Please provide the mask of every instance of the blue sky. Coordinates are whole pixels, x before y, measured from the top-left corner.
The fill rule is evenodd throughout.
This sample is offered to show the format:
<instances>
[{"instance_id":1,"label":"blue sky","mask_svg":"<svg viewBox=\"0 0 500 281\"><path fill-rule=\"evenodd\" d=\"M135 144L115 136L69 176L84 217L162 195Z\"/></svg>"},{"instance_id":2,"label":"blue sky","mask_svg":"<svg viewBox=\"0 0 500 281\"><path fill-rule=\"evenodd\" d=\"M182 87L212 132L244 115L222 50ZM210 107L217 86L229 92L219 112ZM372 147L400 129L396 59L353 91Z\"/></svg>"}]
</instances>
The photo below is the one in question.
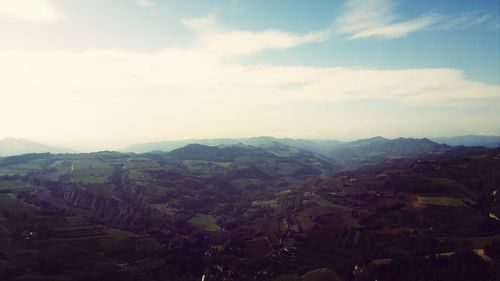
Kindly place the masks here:
<instances>
[{"instance_id":1,"label":"blue sky","mask_svg":"<svg viewBox=\"0 0 500 281\"><path fill-rule=\"evenodd\" d=\"M268 135L287 137L330 138L348 139L375 135L420 137L471 134L500 134L500 111L499 0L457 0L423 1L408 0L264 1L221 0L217 1L100 0L0 0L0 58L3 62L0 66L0 96L7 108L0 113L0 119L24 112L16 122L0 125L0 137L15 136L78 146L119 146L134 142L166 139Z\"/></svg>"}]
</instances>

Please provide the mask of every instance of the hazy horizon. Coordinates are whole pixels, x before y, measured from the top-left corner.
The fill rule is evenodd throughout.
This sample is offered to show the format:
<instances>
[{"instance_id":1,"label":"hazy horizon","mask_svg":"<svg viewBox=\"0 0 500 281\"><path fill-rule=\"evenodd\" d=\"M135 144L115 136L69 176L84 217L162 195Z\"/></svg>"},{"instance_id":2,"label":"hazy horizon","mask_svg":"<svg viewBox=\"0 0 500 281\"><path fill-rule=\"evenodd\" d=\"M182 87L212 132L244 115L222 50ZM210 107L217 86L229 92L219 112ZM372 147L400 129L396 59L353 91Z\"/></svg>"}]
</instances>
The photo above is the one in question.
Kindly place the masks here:
<instances>
[{"instance_id":1,"label":"hazy horizon","mask_svg":"<svg viewBox=\"0 0 500 281\"><path fill-rule=\"evenodd\" d=\"M500 135L500 30L498 1L394 1L390 0L346 1L215 1L211 2L140 0L113 1L0 0L0 97L2 101L0 129L0 138L15 137L82 150L119 149L131 144L170 140L267 136L291 138L351 140L376 136L395 137L438 137L472 135Z\"/></svg>"},{"instance_id":2,"label":"hazy horizon","mask_svg":"<svg viewBox=\"0 0 500 281\"><path fill-rule=\"evenodd\" d=\"M159 143L166 142L185 142L196 143L196 141L201 141L214 140L214 141L227 139L230 140L246 139L265 138L271 138L279 140L282 139L303 140L314 141L336 141L347 142L378 137L389 139L406 138L424 139L424 138L432 140L446 138L477 137L500 137L500 135L485 135L472 134L470 135L442 136L392 136L374 135L355 138L314 138L292 137L282 137L267 135L246 136L240 137L229 137L197 138L168 139L148 140L140 142L125 143L119 144L111 144L100 142L93 145L91 144L83 145L53 142L47 142L21 137L8 137L0 138L0 141L6 140L19 141L27 141L62 149L72 150L73 152L82 153L102 151L130 151L128 149L133 146Z\"/></svg>"}]
</instances>

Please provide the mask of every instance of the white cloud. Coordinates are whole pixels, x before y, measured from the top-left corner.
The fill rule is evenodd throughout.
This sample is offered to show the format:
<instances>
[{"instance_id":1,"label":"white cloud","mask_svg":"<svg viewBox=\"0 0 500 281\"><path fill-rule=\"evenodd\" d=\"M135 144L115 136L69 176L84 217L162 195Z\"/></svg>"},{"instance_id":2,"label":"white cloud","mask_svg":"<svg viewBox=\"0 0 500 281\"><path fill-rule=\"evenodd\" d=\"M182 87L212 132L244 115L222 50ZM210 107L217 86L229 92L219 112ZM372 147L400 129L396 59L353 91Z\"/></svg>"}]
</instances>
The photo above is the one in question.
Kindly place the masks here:
<instances>
[{"instance_id":1,"label":"white cloud","mask_svg":"<svg viewBox=\"0 0 500 281\"><path fill-rule=\"evenodd\" d=\"M498 14L492 13L485 13L477 11L471 11L469 12L465 12L452 15L444 15L440 16L440 21L438 25L437 23L437 28L442 29L460 29L469 28L475 26L481 25L485 26L489 28L497 28L500 22L500 18Z\"/></svg>"},{"instance_id":2,"label":"white cloud","mask_svg":"<svg viewBox=\"0 0 500 281\"><path fill-rule=\"evenodd\" d=\"M53 22L62 18L65 16L63 10L59 7L51 0L2 0L0 3L0 15L18 19L36 22L48 23Z\"/></svg>"},{"instance_id":3,"label":"white cloud","mask_svg":"<svg viewBox=\"0 0 500 281\"><path fill-rule=\"evenodd\" d=\"M357 39L373 37L384 38L388 38L386 39L401 37L406 35L409 33L420 30L432 24L436 20L431 17L425 17L414 20L395 24L375 26L371 28L359 31L352 35L350 39Z\"/></svg>"},{"instance_id":4,"label":"white cloud","mask_svg":"<svg viewBox=\"0 0 500 281\"><path fill-rule=\"evenodd\" d=\"M398 21L398 16L395 11L396 3L392 0L368 0L362 1L352 0L348 0L344 8L345 12L336 23L336 30L341 33L348 34L351 39L372 38L394 38L404 36L410 33L418 31L431 25L437 21L436 15L430 14L424 15L415 19L404 21Z\"/></svg>"},{"instance_id":5,"label":"white cloud","mask_svg":"<svg viewBox=\"0 0 500 281\"><path fill-rule=\"evenodd\" d=\"M305 44L327 40L330 36L331 30L313 32L306 34L298 34L277 30L267 30L258 32L239 30L229 30L219 25L212 15L207 17L197 18L185 20L184 24L197 34L197 39L195 48L221 56L231 57L236 56L253 54L268 49L283 49Z\"/></svg>"},{"instance_id":6,"label":"white cloud","mask_svg":"<svg viewBox=\"0 0 500 281\"><path fill-rule=\"evenodd\" d=\"M372 38L391 39L405 36L411 33L430 28L439 29L457 29L468 28L473 26L482 25L492 28L498 28L499 22L499 18L497 14L485 13L478 11L473 11L447 15L434 12L429 12L413 19L407 20L401 20L396 10L397 4L396 0L347 0L343 8L343 13L334 24L335 32L348 35L350 39L361 39Z\"/></svg>"},{"instance_id":7,"label":"white cloud","mask_svg":"<svg viewBox=\"0 0 500 281\"><path fill-rule=\"evenodd\" d=\"M156 3L152 0L135 0L136 4L142 7L152 7L156 5Z\"/></svg>"},{"instance_id":8,"label":"white cloud","mask_svg":"<svg viewBox=\"0 0 500 281\"><path fill-rule=\"evenodd\" d=\"M283 136L308 131L313 124L323 131L354 128L367 129L375 123L360 111L357 121L342 122L344 116L333 111L326 116L313 114L301 115L296 111L283 113L275 110L297 105L312 104L319 107L328 104L339 104L357 101L388 101L415 106L466 106L474 104L486 105L500 98L500 86L471 80L457 69L410 69L392 70L303 66L247 65L239 63L234 58L270 49L281 49L323 40L322 32L303 35L277 31L248 31L232 30L219 26L213 18L185 22L196 34L195 45L185 48L167 48L157 52L133 52L115 49L99 49L80 52L56 51L0 51L0 98L2 105L0 120L15 120L15 122L0 122L0 132L10 135L37 136L66 137L68 141L101 138L108 140L146 141L151 139L274 134L281 132ZM485 124L478 116L476 126L499 126L499 122ZM408 124L393 127L406 128ZM313 133L309 137L319 137Z\"/></svg>"}]
</instances>

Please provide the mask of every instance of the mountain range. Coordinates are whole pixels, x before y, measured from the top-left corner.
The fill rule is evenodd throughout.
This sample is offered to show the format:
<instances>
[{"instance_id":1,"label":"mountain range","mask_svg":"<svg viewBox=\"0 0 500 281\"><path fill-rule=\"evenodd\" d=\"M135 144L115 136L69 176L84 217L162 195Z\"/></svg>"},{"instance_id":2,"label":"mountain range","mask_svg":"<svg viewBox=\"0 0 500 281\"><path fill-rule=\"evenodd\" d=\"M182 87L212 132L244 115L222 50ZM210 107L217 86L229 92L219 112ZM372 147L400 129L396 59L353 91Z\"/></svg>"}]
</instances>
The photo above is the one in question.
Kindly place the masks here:
<instances>
[{"instance_id":1,"label":"mountain range","mask_svg":"<svg viewBox=\"0 0 500 281\"><path fill-rule=\"evenodd\" d=\"M495 147L500 147L500 137L488 136L470 136L434 139L401 138L389 139L381 136L351 141L276 138L263 136L261 137L234 139L229 138L211 139L199 139L172 141L166 141L134 145L121 150L125 152L143 153L158 152L170 152L169 157L174 158L179 157L183 160L226 161L232 161L236 159L272 159L273 157L302 163L320 169L316 171L309 170L309 173L318 174L330 173L335 171L356 169L363 166L370 166L397 161L427 157L434 157L445 154L461 153L476 146ZM7 138L0 141L0 157L31 153L74 153L74 150L43 144L20 138Z\"/></svg>"},{"instance_id":2,"label":"mountain range","mask_svg":"<svg viewBox=\"0 0 500 281\"><path fill-rule=\"evenodd\" d=\"M380 137L376 137L351 141L327 140L300 139L286 138L276 138L268 136L259 136L261 137L243 138L224 138L202 139L192 139L167 141L163 141L135 144L122 149L120 151L140 153L155 151L170 151L194 143L213 146L237 144L245 144L255 146L260 146L272 142L277 142L291 146L304 149L321 154L327 154L332 152L341 147L350 146L360 144L388 141L388 138ZM492 136L471 135L467 136L428 138L434 142L451 146L480 146L493 148L500 147L500 136Z\"/></svg>"}]
</instances>

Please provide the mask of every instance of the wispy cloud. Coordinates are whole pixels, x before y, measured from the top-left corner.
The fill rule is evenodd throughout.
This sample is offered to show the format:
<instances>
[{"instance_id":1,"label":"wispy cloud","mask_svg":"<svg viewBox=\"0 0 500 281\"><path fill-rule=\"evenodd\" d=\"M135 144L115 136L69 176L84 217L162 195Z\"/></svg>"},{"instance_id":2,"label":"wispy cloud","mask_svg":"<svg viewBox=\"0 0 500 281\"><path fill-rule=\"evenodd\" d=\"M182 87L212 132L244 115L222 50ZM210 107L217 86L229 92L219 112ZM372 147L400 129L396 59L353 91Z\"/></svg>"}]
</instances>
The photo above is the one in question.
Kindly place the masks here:
<instances>
[{"instance_id":1,"label":"wispy cloud","mask_svg":"<svg viewBox=\"0 0 500 281\"><path fill-rule=\"evenodd\" d=\"M305 44L327 40L330 36L331 30L318 31L305 34L290 33L285 31L275 30L256 31L234 30L227 29L219 25L215 17L211 16L206 17L198 18L184 20L184 24L194 32L197 36L196 47L215 54L228 57L253 54L268 49L283 49Z\"/></svg>"},{"instance_id":2,"label":"wispy cloud","mask_svg":"<svg viewBox=\"0 0 500 281\"><path fill-rule=\"evenodd\" d=\"M440 29L461 29L468 28L481 25L490 28L498 28L500 23L500 17L498 13L486 13L478 11L471 11L450 15L444 15L440 16L440 20L436 27Z\"/></svg>"},{"instance_id":3,"label":"wispy cloud","mask_svg":"<svg viewBox=\"0 0 500 281\"><path fill-rule=\"evenodd\" d=\"M135 3L140 6L143 7L152 7L156 5L155 1L151 0L135 0Z\"/></svg>"},{"instance_id":4,"label":"wispy cloud","mask_svg":"<svg viewBox=\"0 0 500 281\"><path fill-rule=\"evenodd\" d=\"M336 21L336 31L348 35L350 39L375 38L394 38L404 36L410 33L421 30L435 23L437 19L436 15L432 14L427 14L411 20L404 21L400 21L396 9L396 3L391 0L368 0L362 1L352 0L348 0L345 5L345 10L343 15Z\"/></svg>"},{"instance_id":5,"label":"wispy cloud","mask_svg":"<svg viewBox=\"0 0 500 281\"><path fill-rule=\"evenodd\" d=\"M139 136L147 139L164 138L166 131L176 137L228 135L273 134L283 131L305 131L313 124L330 132L338 129L356 127L366 129L377 125L361 111L356 122L344 122L345 116L332 110L307 123L309 117L282 109L291 107L309 105L319 108L325 105L364 101L390 102L406 106L493 106L500 102L500 89L498 85L475 81L465 76L461 70L446 68L382 69L298 66L258 65L242 64L237 58L271 49L283 49L326 40L331 31L314 31L303 35L277 30L250 31L233 29L222 26L213 16L183 21L196 37L189 47L173 47L154 52L134 52L116 49L99 49L80 52L58 51L0 51L0 98L2 105L0 120L8 120L15 116L17 122L0 122L0 131L15 135L26 131L41 135L60 136L63 130L66 137L77 139L83 136L107 136L117 140ZM485 127L485 117L478 117L467 126ZM485 128L500 126L500 121L495 114ZM448 124L458 126L456 120L447 120ZM398 128L408 127L408 123L402 121ZM18 114L21 108L27 114ZM332 120L341 120L333 125Z\"/></svg>"},{"instance_id":6,"label":"wispy cloud","mask_svg":"<svg viewBox=\"0 0 500 281\"><path fill-rule=\"evenodd\" d=\"M2 0L0 3L0 16L5 16L18 19L36 22L47 23L53 22L59 20L65 16L64 11L59 7L51 0Z\"/></svg>"},{"instance_id":7,"label":"wispy cloud","mask_svg":"<svg viewBox=\"0 0 500 281\"><path fill-rule=\"evenodd\" d=\"M364 99L390 99L410 103L438 103L459 99L500 98L500 86L469 80L460 70L444 68L440 69L411 69L391 70L327 67L260 65L244 65L233 59L270 49L282 49L324 40L326 35L321 32L314 32L307 34L293 34L282 31L245 31L229 29L218 24L214 17L184 21L194 31L196 37L192 46L184 48L168 48L152 53L137 53L115 49L101 49L78 52L53 51L49 52L7 51L0 52L0 75L1 95L32 95L39 92L48 96L74 94L80 96L99 96L103 92L135 96L141 93L155 92L172 99L197 97L203 100L219 99L229 101L234 98L237 103L243 99L249 102L279 104L301 102L332 103Z\"/></svg>"},{"instance_id":8,"label":"wispy cloud","mask_svg":"<svg viewBox=\"0 0 500 281\"><path fill-rule=\"evenodd\" d=\"M448 29L461 29L481 25L491 28L499 28L499 18L498 14L486 13L479 11L473 11L447 15L438 13L434 11L430 11L415 18L407 20L401 20L402 16L397 12L397 2L393 0L366 0L362 1L354 0L347 0L343 8L343 13L335 23L334 28L337 33L349 35L349 39L365 39L370 38L391 39L405 36L411 33L431 28L435 30Z\"/></svg>"}]
</instances>

